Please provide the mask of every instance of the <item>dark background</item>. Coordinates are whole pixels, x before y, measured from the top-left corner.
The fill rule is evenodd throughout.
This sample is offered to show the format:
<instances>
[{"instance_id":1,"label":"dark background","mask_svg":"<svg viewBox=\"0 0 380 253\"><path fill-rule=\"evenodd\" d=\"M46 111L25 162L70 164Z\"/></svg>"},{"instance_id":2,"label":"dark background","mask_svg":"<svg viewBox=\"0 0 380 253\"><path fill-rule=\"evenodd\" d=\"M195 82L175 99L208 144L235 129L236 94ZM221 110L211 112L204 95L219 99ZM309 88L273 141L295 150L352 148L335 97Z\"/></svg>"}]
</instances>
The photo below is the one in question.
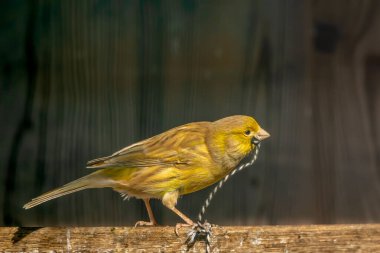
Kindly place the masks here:
<instances>
[{"instance_id":1,"label":"dark background","mask_svg":"<svg viewBox=\"0 0 380 253\"><path fill-rule=\"evenodd\" d=\"M208 1L65 1L9 0L0 2L0 225L46 226L53 225L133 225L136 220L148 218L141 200L122 201L118 194L109 189L88 190L55 200L27 211L21 208L30 198L91 172L84 168L87 160L112 153L120 148L178 125L194 121L213 120L236 114L253 115L272 136L262 147L257 164L231 178L216 196L205 218L213 223L234 225L245 224L355 223L380 222L380 6L377 0L346 1L316 0ZM194 220L210 188L181 198L178 207ZM153 201L153 208L161 224L174 224L180 220L157 201Z\"/></svg>"}]
</instances>

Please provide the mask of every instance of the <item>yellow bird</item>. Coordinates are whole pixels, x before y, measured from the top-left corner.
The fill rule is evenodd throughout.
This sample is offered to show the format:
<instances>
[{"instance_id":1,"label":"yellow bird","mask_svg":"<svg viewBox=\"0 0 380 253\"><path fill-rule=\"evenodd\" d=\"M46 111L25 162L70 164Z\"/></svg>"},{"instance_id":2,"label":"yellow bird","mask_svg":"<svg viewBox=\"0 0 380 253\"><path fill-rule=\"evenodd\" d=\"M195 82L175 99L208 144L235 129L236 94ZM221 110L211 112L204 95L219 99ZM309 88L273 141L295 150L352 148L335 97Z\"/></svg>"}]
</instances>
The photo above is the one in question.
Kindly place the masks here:
<instances>
[{"instance_id":1,"label":"yellow bird","mask_svg":"<svg viewBox=\"0 0 380 253\"><path fill-rule=\"evenodd\" d=\"M151 198L161 199L163 204L183 219L188 226L195 223L175 207L179 196L200 190L217 182L234 169L244 157L248 155L258 143L270 136L252 117L240 115L227 117L213 122L196 122L183 125L126 147L112 155L92 160L87 163L87 167L97 171L33 199L23 207L28 209L50 200L85 189L109 187L120 193L125 197L133 197L144 200L150 221L138 221L135 225L157 225L149 202Z\"/></svg>"}]
</instances>

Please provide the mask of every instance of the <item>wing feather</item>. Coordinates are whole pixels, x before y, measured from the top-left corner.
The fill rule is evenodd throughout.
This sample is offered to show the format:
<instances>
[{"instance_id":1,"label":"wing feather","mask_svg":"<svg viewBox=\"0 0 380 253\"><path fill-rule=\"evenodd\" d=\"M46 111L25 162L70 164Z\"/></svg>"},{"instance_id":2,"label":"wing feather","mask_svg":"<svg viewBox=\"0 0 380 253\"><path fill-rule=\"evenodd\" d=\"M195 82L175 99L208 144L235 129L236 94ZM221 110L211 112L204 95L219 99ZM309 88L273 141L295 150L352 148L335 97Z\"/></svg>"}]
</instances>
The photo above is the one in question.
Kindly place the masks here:
<instances>
[{"instance_id":1,"label":"wing feather","mask_svg":"<svg viewBox=\"0 0 380 253\"><path fill-rule=\"evenodd\" d=\"M210 122L198 122L196 123L192 123L175 128L150 138L131 145L116 152L110 156L99 158L92 160L87 163L87 168L93 168L98 169L102 168L123 167L129 168L159 166L174 166L187 165L196 162L198 155L206 155L194 152L194 148L205 151L208 151L205 141L205 137L209 127Z\"/></svg>"}]
</instances>

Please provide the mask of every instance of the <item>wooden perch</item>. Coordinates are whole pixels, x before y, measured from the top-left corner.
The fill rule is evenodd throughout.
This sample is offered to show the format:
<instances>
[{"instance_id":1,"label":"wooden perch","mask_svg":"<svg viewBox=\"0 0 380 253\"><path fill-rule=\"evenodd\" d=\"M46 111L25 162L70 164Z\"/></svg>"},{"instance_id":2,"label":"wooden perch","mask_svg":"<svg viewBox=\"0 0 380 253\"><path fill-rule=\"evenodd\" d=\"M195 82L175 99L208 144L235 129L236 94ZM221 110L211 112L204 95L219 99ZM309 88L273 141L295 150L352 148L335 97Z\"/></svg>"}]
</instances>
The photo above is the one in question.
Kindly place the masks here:
<instances>
[{"instance_id":1,"label":"wooden perch","mask_svg":"<svg viewBox=\"0 0 380 253\"><path fill-rule=\"evenodd\" d=\"M137 228L123 227L73 227L57 228L53 227L33 228L1 227L0 232L0 252L45 252L49 251L62 252L186 252L185 240L187 228L182 228L179 238L175 235L173 227L141 227ZM308 252L380 252L380 224L370 224L366 225L331 225L285 226L235 227L214 227L211 244L212 252ZM204 252L205 248L204 242L197 242L190 251Z\"/></svg>"}]
</instances>

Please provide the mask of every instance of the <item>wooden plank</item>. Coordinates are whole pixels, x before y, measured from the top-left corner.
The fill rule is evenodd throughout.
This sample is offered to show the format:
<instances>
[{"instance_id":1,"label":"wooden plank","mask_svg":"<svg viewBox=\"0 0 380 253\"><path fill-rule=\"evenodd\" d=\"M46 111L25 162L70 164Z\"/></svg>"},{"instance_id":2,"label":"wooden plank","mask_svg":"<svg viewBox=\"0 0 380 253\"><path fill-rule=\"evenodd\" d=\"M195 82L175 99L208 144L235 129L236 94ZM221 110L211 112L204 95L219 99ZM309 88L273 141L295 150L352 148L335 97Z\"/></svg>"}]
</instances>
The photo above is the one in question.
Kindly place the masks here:
<instances>
[{"instance_id":1,"label":"wooden plank","mask_svg":"<svg viewBox=\"0 0 380 253\"><path fill-rule=\"evenodd\" d=\"M55 227L33 228L1 227L0 232L0 252L37 252L41 251L74 252L185 252L187 248L185 242L187 229L181 229L179 238L174 234L173 227L141 227L137 228L125 227ZM212 252L338 252L380 252L380 224L365 224L361 225L323 225L289 226L231 227L214 227L211 245ZM204 252L205 247L204 242L197 242L191 250Z\"/></svg>"}]
</instances>

